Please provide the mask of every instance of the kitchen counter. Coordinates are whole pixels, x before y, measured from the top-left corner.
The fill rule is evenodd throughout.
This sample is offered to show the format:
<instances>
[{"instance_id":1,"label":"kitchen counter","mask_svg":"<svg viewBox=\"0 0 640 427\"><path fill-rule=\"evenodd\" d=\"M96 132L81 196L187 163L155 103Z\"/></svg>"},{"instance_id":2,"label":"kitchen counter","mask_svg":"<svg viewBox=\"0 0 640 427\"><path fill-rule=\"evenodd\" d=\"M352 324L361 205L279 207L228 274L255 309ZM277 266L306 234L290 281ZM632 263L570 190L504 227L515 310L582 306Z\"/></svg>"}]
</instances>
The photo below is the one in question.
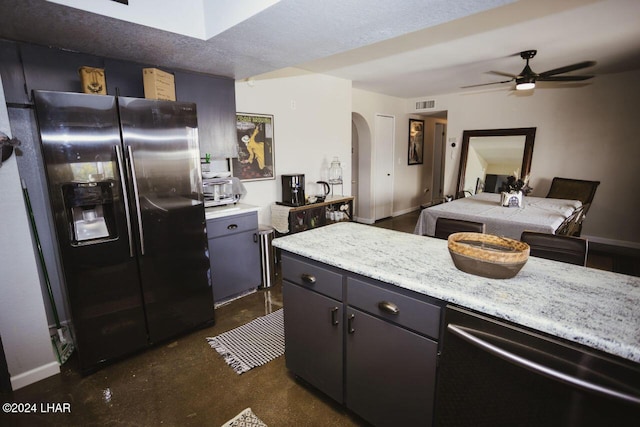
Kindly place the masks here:
<instances>
[{"instance_id":1,"label":"kitchen counter","mask_svg":"<svg viewBox=\"0 0 640 427\"><path fill-rule=\"evenodd\" d=\"M449 254L446 241L349 222L344 222L274 239L273 245L283 250L352 272L500 318L640 363L640 278L538 258L531 257L515 278L504 280L483 278L460 271L454 265Z\"/></svg>"},{"instance_id":2,"label":"kitchen counter","mask_svg":"<svg viewBox=\"0 0 640 427\"><path fill-rule=\"evenodd\" d=\"M210 219L219 218L234 215L251 212L259 210L260 207L241 203L237 203L235 204L231 204L220 206L205 208L205 218Z\"/></svg>"}]
</instances>

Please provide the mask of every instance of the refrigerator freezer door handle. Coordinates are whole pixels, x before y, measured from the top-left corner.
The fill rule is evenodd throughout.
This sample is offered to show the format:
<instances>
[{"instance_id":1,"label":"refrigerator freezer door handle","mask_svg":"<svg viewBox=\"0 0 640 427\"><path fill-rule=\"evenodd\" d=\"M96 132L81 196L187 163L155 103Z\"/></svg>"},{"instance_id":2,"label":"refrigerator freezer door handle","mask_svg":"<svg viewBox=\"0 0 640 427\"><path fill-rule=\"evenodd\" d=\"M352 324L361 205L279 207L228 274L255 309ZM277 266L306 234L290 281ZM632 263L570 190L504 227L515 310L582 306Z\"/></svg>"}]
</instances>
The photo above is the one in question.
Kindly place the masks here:
<instances>
[{"instance_id":1,"label":"refrigerator freezer door handle","mask_svg":"<svg viewBox=\"0 0 640 427\"><path fill-rule=\"evenodd\" d=\"M131 146L127 146L128 155L132 181L133 185L134 196L136 211L138 222L138 229L140 241L140 245L141 255L145 255L144 238L141 211L139 200L139 195L133 155Z\"/></svg>"},{"instance_id":2,"label":"refrigerator freezer door handle","mask_svg":"<svg viewBox=\"0 0 640 427\"><path fill-rule=\"evenodd\" d=\"M126 178L124 174L122 157L120 148L119 144L115 146L117 165L120 176L121 189L123 195L124 205L127 227L128 238L130 253L130 257L134 257L134 251L132 237L132 230L130 213L129 208L128 194L125 180Z\"/></svg>"}]
</instances>

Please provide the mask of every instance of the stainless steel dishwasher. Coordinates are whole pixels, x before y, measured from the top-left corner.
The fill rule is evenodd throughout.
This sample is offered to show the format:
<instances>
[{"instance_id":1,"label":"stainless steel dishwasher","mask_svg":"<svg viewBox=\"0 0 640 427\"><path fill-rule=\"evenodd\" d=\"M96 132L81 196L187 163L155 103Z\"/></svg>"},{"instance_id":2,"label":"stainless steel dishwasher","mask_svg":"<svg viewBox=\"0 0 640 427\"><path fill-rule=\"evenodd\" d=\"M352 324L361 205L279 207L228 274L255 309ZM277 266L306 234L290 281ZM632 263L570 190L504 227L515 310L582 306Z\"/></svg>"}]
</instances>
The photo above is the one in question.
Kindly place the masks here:
<instances>
[{"instance_id":1,"label":"stainless steel dishwasher","mask_svg":"<svg viewBox=\"0 0 640 427\"><path fill-rule=\"evenodd\" d=\"M448 305L446 310L443 343L439 365L435 412L436 426L616 426L638 426L640 422L640 364L538 333L486 316Z\"/></svg>"}]
</instances>

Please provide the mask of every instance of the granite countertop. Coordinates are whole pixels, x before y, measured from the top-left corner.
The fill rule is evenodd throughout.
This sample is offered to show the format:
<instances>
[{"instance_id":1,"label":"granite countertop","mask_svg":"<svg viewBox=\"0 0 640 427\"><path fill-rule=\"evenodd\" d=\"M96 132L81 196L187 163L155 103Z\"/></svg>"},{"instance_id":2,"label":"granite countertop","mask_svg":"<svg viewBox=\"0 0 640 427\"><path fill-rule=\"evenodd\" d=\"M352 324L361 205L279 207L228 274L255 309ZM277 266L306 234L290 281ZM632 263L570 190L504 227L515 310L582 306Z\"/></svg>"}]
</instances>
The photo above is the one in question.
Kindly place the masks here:
<instances>
[{"instance_id":1,"label":"granite countertop","mask_svg":"<svg viewBox=\"0 0 640 427\"><path fill-rule=\"evenodd\" d=\"M251 205L240 203L230 204L221 206L211 207L205 208L205 219L211 219L218 218L241 214L256 211L256 213L259 209L259 207Z\"/></svg>"},{"instance_id":2,"label":"granite countertop","mask_svg":"<svg viewBox=\"0 0 640 427\"><path fill-rule=\"evenodd\" d=\"M487 314L640 363L640 278L538 258L531 257L515 278L503 280L483 278L460 271L454 265L448 251L447 241L350 222L344 222L274 239L273 245L283 250L343 269Z\"/></svg>"}]
</instances>

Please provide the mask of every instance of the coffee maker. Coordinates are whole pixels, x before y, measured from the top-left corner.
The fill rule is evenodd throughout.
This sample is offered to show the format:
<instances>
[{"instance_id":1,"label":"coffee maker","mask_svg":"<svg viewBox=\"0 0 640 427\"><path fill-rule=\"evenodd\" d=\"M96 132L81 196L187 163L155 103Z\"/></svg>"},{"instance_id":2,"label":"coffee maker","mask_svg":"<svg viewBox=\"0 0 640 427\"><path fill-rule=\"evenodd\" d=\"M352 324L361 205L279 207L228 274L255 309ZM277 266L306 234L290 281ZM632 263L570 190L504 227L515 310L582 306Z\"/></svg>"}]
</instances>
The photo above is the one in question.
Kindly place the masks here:
<instances>
[{"instance_id":1,"label":"coffee maker","mask_svg":"<svg viewBox=\"0 0 640 427\"><path fill-rule=\"evenodd\" d=\"M281 175L282 183L282 204L288 206L303 206L305 203L305 178L304 174L294 174L290 175Z\"/></svg>"}]
</instances>

